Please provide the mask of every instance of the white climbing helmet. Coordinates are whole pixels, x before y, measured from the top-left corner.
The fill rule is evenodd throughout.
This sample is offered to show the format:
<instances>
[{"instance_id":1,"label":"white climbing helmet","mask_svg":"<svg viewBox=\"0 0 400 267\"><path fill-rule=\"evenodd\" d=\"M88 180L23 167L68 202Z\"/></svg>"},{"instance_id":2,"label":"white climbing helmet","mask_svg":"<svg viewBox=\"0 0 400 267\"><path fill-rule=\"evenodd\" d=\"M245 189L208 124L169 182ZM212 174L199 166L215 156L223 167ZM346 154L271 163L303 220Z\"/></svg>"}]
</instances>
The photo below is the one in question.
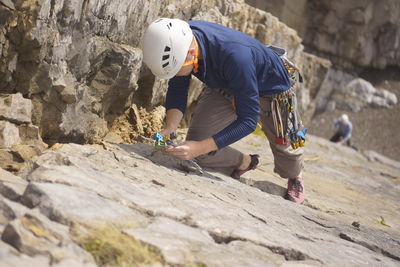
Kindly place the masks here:
<instances>
[{"instance_id":1,"label":"white climbing helmet","mask_svg":"<svg viewBox=\"0 0 400 267\"><path fill-rule=\"evenodd\" d=\"M151 23L145 32L142 43L143 53L143 61L151 70L154 75L160 78L167 79L171 78L176 75L184 63L191 43L193 38L193 34L188 23L179 19L160 18Z\"/></svg>"},{"instance_id":2,"label":"white climbing helmet","mask_svg":"<svg viewBox=\"0 0 400 267\"><path fill-rule=\"evenodd\" d=\"M349 118L347 114L342 114L340 118L341 121L347 123L349 122Z\"/></svg>"}]
</instances>

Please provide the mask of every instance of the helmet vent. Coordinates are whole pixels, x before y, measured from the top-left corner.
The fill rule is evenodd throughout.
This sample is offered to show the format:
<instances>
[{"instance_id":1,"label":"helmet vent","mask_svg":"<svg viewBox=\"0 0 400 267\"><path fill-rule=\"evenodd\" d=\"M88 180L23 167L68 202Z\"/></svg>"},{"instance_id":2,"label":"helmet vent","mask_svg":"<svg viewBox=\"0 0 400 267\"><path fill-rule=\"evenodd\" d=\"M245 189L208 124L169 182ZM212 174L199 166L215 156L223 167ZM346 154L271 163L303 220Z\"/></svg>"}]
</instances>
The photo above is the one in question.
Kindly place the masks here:
<instances>
[{"instance_id":1,"label":"helmet vent","mask_svg":"<svg viewBox=\"0 0 400 267\"><path fill-rule=\"evenodd\" d=\"M169 46L165 46L164 51L164 55L162 57L162 61L165 61L169 59L170 58L170 54L168 53L172 50L171 49ZM169 65L169 61L168 61L162 64L163 69L164 68L168 66Z\"/></svg>"}]
</instances>

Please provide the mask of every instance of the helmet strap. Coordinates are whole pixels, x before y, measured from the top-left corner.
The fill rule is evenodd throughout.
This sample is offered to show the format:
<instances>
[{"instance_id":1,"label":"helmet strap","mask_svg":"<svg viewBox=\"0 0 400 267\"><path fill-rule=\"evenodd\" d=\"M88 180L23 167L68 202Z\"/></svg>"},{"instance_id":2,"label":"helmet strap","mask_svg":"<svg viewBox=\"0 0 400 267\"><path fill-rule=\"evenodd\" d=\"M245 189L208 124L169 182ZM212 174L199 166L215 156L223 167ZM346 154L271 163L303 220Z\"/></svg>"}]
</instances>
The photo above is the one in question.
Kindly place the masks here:
<instances>
[{"instance_id":1,"label":"helmet strap","mask_svg":"<svg viewBox=\"0 0 400 267\"><path fill-rule=\"evenodd\" d=\"M196 46L195 57L193 61L193 67L194 65L193 72L196 73L198 72L198 60L199 52L199 48L196 38L194 37L195 44Z\"/></svg>"}]
</instances>

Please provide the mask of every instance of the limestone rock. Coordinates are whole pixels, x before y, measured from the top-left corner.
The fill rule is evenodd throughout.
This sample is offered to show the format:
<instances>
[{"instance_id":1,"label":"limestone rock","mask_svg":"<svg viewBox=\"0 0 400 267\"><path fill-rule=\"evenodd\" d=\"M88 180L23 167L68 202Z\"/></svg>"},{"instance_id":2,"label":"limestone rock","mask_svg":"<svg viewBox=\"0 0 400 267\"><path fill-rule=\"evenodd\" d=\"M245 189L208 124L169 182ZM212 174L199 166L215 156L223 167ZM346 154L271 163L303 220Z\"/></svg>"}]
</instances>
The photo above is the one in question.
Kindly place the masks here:
<instances>
[{"instance_id":1,"label":"limestone rock","mask_svg":"<svg viewBox=\"0 0 400 267\"><path fill-rule=\"evenodd\" d=\"M286 181L275 176L267 141L250 135L233 146L247 153L256 151L262 156L259 168L245 174L239 182L211 169L200 176L189 162L177 159L142 143L128 144L131 138L114 139L118 144L105 142L121 117L125 118L125 130L136 130L145 136L160 129L166 110L154 107L163 103L168 81L154 78L143 64L140 43L146 26L159 16L202 19L217 22L243 31L265 43L286 47L291 60L303 68L306 82L299 101L304 109L317 110L320 106L311 102L315 99L326 106L331 96L357 77L341 71L332 70L328 61L303 52L302 40L297 33L271 14L244 4L244 0L158 1L86 1L82 0L48 1L0 1L0 93L7 93L0 98L0 121L13 135L2 134L6 148L0 148L0 167L18 174L21 178L4 171L0 172L0 229L1 233L0 256L6 255L8 265L93 266L93 258L73 240L72 228L108 223L119 225L128 234L152 246L164 256L164 265L250 266L289 265L326 266L359 265L398 266L399 257L399 186L396 180L400 175L397 164L371 154L367 157L350 148L335 146L327 141L312 136L308 137L304 172L307 196L304 205L296 205L281 198L286 190ZM334 2L298 1L294 9L284 0L282 12L295 13L291 21L297 23L310 17L317 26L305 40L327 55L341 55L334 63L380 67L398 64L397 47L397 5L391 0L380 3L371 1L355 3ZM195 79L190 87L188 112L192 110L203 86ZM389 105L397 102L386 94L375 93L370 103L377 97ZM46 150L42 140L49 144L66 143ZM315 8L326 13L305 17L303 13L313 14ZM331 23L344 14L341 25ZM99 143L101 145L82 145L76 144ZM386 17L372 15L387 13ZM352 223L359 222L357 229Z\"/></svg>"},{"instance_id":2,"label":"limestone rock","mask_svg":"<svg viewBox=\"0 0 400 267\"><path fill-rule=\"evenodd\" d=\"M1 239L11 245L19 251L32 257L38 255L43 255L50 256L51 261L55 263L60 261L65 258L73 258L78 257L79 261L90 262L91 260L90 256L75 244L68 238L68 230L55 223L30 213L28 213L23 216L10 222L5 228L2 234Z\"/></svg>"},{"instance_id":3,"label":"limestone rock","mask_svg":"<svg viewBox=\"0 0 400 267\"><path fill-rule=\"evenodd\" d=\"M318 93L318 97L316 100L316 113L320 113L326 111L333 111L336 107L334 101L331 100L331 97L334 91L339 91L343 89L349 82L357 77L348 73L334 68L330 68L324 79L320 89Z\"/></svg>"},{"instance_id":4,"label":"limestone rock","mask_svg":"<svg viewBox=\"0 0 400 267\"><path fill-rule=\"evenodd\" d=\"M41 266L45 267L50 266L50 261L47 256L40 255L33 257L28 256L25 254L19 253L16 251L10 246L0 241L0 252L1 264L8 267L32 266Z\"/></svg>"},{"instance_id":5,"label":"limestone rock","mask_svg":"<svg viewBox=\"0 0 400 267\"><path fill-rule=\"evenodd\" d=\"M24 167L24 160L22 159L17 155L10 149L0 149L0 168L1 168L7 171L14 172L16 173Z\"/></svg>"},{"instance_id":6,"label":"limestone rock","mask_svg":"<svg viewBox=\"0 0 400 267\"><path fill-rule=\"evenodd\" d=\"M1 226L5 226L10 221L14 220L16 217L16 216L14 212L5 202L0 199L0 224Z\"/></svg>"},{"instance_id":7,"label":"limestone rock","mask_svg":"<svg viewBox=\"0 0 400 267\"><path fill-rule=\"evenodd\" d=\"M103 143L102 147L66 144L57 149L48 151L37 159L33 169L26 178L31 181L21 201L30 207L36 207L49 218L65 225L71 225L77 222L117 222L121 224L133 222L136 227L125 227L124 232L158 249L168 264L202 263L213 266L240 265L253 266L290 264L294 262L311 266L344 264L351 261L359 265L365 263L395 266L398 256L398 214L392 212L397 206L399 189L394 180L383 177L382 172L400 175L396 167L377 161L369 162L363 155L352 149L337 146L325 140L309 136L306 156L308 196L304 205L297 205L282 199L286 186L285 181L273 175L273 167L269 162L269 149L258 150L262 157L259 168L251 173L247 173L240 182L208 169L208 175L200 176L189 168L183 168L181 161L160 152L155 152L153 147L143 144L128 145ZM254 150L267 140L254 136L250 136L234 146L244 151ZM391 227L377 229L374 219L378 214L384 217ZM349 218L362 222L358 231L348 222ZM284 189L269 192L268 183ZM386 201L378 201L382 195ZM354 169L358 176L354 180ZM374 195L374 201L369 200Z\"/></svg>"},{"instance_id":8,"label":"limestone rock","mask_svg":"<svg viewBox=\"0 0 400 267\"><path fill-rule=\"evenodd\" d=\"M69 232L67 227L51 221L36 210L31 210L19 203L5 199L0 196L0 224L2 228L1 240L6 243L0 242L0 254L8 253L9 257L8 263L12 266L17 263L42 262L40 266L46 266L51 263L55 264L65 260L72 259L83 266L92 262L91 257L83 250L74 243L72 241L69 236Z\"/></svg>"},{"instance_id":9,"label":"limestone rock","mask_svg":"<svg viewBox=\"0 0 400 267\"><path fill-rule=\"evenodd\" d=\"M9 148L16 144L20 143L20 138L18 129L16 125L7 121L1 121L0 119L0 148Z\"/></svg>"},{"instance_id":10,"label":"limestone rock","mask_svg":"<svg viewBox=\"0 0 400 267\"><path fill-rule=\"evenodd\" d=\"M396 168L400 169L400 165L399 161L394 160L384 156L374 151L369 150L363 152L369 161L375 161L383 163L386 165L393 166L391 167Z\"/></svg>"},{"instance_id":11,"label":"limestone rock","mask_svg":"<svg viewBox=\"0 0 400 267\"><path fill-rule=\"evenodd\" d=\"M45 214L54 220L63 224L69 225L75 222L85 223L90 222L94 224L101 222L112 222L117 223L123 221L130 221L133 223L137 222L140 217L135 211L131 210L127 207L100 197L93 193L88 191L59 184L47 184L43 183L39 184L31 183L27 188L22 198L22 202L31 207L37 207ZM66 199L61 199L59 195L64 195ZM136 216L137 220L132 220ZM98 213L99 209L103 212Z\"/></svg>"},{"instance_id":12,"label":"limestone rock","mask_svg":"<svg viewBox=\"0 0 400 267\"><path fill-rule=\"evenodd\" d=\"M378 89L374 88L372 84L365 80L360 78L356 78L349 82L344 88L335 91L331 99L336 102L337 108L344 110L351 110L357 112L364 108L368 106L377 107L384 107L389 108L397 103L397 99L396 95L387 91L383 89Z\"/></svg>"},{"instance_id":13,"label":"limestone rock","mask_svg":"<svg viewBox=\"0 0 400 267\"><path fill-rule=\"evenodd\" d=\"M192 252L200 249L204 246L209 246L213 245L214 241L208 233L199 229L193 228L169 219L161 217L157 219L145 229L138 229L126 230L125 232L133 236L137 239L156 247L161 250L166 261L173 264L184 264L190 260Z\"/></svg>"},{"instance_id":14,"label":"limestone rock","mask_svg":"<svg viewBox=\"0 0 400 267\"><path fill-rule=\"evenodd\" d=\"M206 231L177 222L166 218L160 217L146 228L125 230L126 233L133 236L140 241L158 248L167 262L171 264L183 265L188 262L199 263L203 263L212 266L269 266L265 262L274 263L278 265L284 262L283 257L276 255L268 249L264 247L255 245L248 242L234 241L227 246L216 244L211 236Z\"/></svg>"},{"instance_id":15,"label":"limestone rock","mask_svg":"<svg viewBox=\"0 0 400 267\"><path fill-rule=\"evenodd\" d=\"M12 174L0 168L0 194L4 196L4 197L14 201L19 201L20 198L25 190L28 183L24 180L19 177Z\"/></svg>"},{"instance_id":16,"label":"limestone rock","mask_svg":"<svg viewBox=\"0 0 400 267\"><path fill-rule=\"evenodd\" d=\"M31 145L37 147L38 149L43 151L48 146L42 140L41 136L40 135L39 127L31 124L23 124L18 127L19 133L19 135L21 139L21 143L25 144L26 145Z\"/></svg>"},{"instance_id":17,"label":"limestone rock","mask_svg":"<svg viewBox=\"0 0 400 267\"><path fill-rule=\"evenodd\" d=\"M323 99L324 95L330 95L326 91L330 89L322 86L324 81L328 74L331 67L331 62L325 59L320 58L308 53L303 52L302 56L303 58L301 61L303 65L299 65L300 72L304 80L303 83L298 85L297 88L298 104L300 108L301 115L304 125L309 125L309 121L311 120L313 115L318 111L318 101L322 101L319 99Z\"/></svg>"},{"instance_id":18,"label":"limestone rock","mask_svg":"<svg viewBox=\"0 0 400 267\"><path fill-rule=\"evenodd\" d=\"M218 22L243 31L268 44L280 45L287 48L291 59L300 59L303 48L300 39L294 31L269 14L247 5L242 0L220 1L202 1L158 2L124 1L117 4L111 1L101 2L67 1L52 5L49 1L44 1L37 5L17 2L12 5L7 1L7 12L13 15L4 17L6 33L1 34L0 42L4 48L1 58L0 91L9 92L19 92L28 97L32 98L33 110L32 122L39 127L43 140L51 145L57 142L98 143L108 134L109 128L117 117L124 113L126 109L135 103L150 110L164 101L167 85L165 80L155 79L142 64L140 45L141 38L147 25L159 16L174 16L184 19L197 18ZM191 94L190 101L195 101L202 87L196 87ZM127 8L121 12L120 6Z\"/></svg>"},{"instance_id":19,"label":"limestone rock","mask_svg":"<svg viewBox=\"0 0 400 267\"><path fill-rule=\"evenodd\" d=\"M296 30L303 39L306 46L328 58L337 65L348 68L356 66L378 68L383 69L390 66L400 66L400 45L399 41L400 35L399 27L400 21L400 3L395 0L386 0L350 1L342 0L333 2L328 0L289 0L283 1L275 0L266 2L259 0L245 0L250 4L272 13L289 26Z\"/></svg>"},{"instance_id":20,"label":"limestone rock","mask_svg":"<svg viewBox=\"0 0 400 267\"><path fill-rule=\"evenodd\" d=\"M32 114L32 103L30 99L24 99L21 93L20 93L10 95L0 96L0 119L7 120L13 122L17 124L26 123L30 123Z\"/></svg>"},{"instance_id":21,"label":"limestone rock","mask_svg":"<svg viewBox=\"0 0 400 267\"><path fill-rule=\"evenodd\" d=\"M0 169L0 182L17 183L25 183L26 181L15 175L1 168Z\"/></svg>"}]
</instances>

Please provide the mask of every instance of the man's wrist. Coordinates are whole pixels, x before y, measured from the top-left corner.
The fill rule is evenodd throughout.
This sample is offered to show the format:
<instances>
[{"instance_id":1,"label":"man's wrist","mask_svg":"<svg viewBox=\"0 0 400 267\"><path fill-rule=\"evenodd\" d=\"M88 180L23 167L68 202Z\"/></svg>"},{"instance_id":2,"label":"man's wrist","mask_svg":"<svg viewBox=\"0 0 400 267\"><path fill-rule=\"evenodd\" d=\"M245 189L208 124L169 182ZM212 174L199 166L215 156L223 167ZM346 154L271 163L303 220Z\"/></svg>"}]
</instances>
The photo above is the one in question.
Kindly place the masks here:
<instances>
[{"instance_id":1,"label":"man's wrist","mask_svg":"<svg viewBox=\"0 0 400 267\"><path fill-rule=\"evenodd\" d=\"M218 148L215 142L214 138L210 137L206 139L201 141L200 142L201 149L203 153L201 154L206 154L213 151L217 150Z\"/></svg>"},{"instance_id":2,"label":"man's wrist","mask_svg":"<svg viewBox=\"0 0 400 267\"><path fill-rule=\"evenodd\" d=\"M174 127L166 127L164 131L169 134L170 134L176 131L176 128Z\"/></svg>"}]
</instances>

